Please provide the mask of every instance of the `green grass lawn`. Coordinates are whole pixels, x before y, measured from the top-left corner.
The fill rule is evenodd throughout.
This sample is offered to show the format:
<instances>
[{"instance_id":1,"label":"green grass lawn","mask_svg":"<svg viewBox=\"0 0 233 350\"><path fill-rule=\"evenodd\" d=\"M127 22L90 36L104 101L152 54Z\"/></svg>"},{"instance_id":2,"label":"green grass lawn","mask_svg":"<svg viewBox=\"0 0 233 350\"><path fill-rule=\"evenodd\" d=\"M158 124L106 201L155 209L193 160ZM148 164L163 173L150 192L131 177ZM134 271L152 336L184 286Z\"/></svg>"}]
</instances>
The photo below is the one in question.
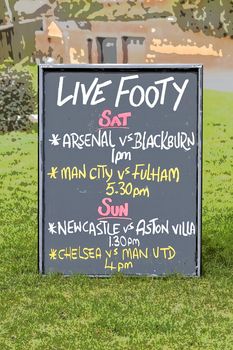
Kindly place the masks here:
<instances>
[{"instance_id":1,"label":"green grass lawn","mask_svg":"<svg viewBox=\"0 0 233 350\"><path fill-rule=\"evenodd\" d=\"M0 285L0 349L43 349L72 349L76 350L109 349L155 350L164 349L211 349L216 350L233 349L233 182L232 178L233 154L233 94L210 91L205 91L204 127L203 242L203 277L199 279L177 277L161 278L129 278L119 275L109 279L90 278L83 276L74 276L67 278L60 275L41 277L37 270L37 131L27 133L14 133L0 136Z\"/></svg>"}]
</instances>

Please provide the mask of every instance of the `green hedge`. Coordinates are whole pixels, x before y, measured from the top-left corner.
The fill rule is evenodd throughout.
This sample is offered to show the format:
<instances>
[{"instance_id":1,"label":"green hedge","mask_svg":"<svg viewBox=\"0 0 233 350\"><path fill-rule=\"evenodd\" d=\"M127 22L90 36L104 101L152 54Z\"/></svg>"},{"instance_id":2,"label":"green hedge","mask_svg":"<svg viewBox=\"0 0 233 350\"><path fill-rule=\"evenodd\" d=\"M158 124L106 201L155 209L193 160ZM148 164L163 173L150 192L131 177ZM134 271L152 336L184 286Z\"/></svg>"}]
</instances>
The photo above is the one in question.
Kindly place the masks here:
<instances>
[{"instance_id":1,"label":"green hedge","mask_svg":"<svg viewBox=\"0 0 233 350\"><path fill-rule=\"evenodd\" d=\"M31 129L32 125L29 119L30 114L34 113L35 103L35 93L33 87L32 79L32 75L28 72L24 71L17 71L14 67L4 66L0 71L0 133L7 132L18 130L23 130L25 131Z\"/></svg>"}]
</instances>

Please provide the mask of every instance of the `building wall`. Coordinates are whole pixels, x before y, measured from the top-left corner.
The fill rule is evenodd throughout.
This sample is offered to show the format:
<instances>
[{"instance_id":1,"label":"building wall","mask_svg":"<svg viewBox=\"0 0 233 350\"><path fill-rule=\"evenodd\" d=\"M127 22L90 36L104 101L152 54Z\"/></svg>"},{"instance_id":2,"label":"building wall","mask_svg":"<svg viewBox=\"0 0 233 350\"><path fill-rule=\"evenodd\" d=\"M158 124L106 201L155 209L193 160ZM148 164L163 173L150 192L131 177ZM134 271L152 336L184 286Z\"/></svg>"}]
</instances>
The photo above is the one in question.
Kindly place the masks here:
<instances>
[{"instance_id":1,"label":"building wall","mask_svg":"<svg viewBox=\"0 0 233 350\"><path fill-rule=\"evenodd\" d=\"M60 63L60 57L62 57L64 63L101 63L101 45L106 44L103 51L108 49L106 47L115 45L116 52L115 63L167 63L202 63L209 66L214 65L233 65L233 54L232 45L233 41L227 38L221 39L209 37L207 41L205 35L201 33L183 32L177 24L171 24L165 19L155 19L146 21L114 22L91 21L88 29L80 29L73 21L72 30L60 28L61 40L57 41L51 37L49 40L49 21L45 22L44 32L36 32L36 46L37 52L42 52L44 56L51 56L55 62ZM48 43L50 39L53 43L52 50ZM56 22L58 27L60 22Z\"/></svg>"},{"instance_id":2,"label":"building wall","mask_svg":"<svg viewBox=\"0 0 233 350\"><path fill-rule=\"evenodd\" d=\"M148 21L150 25L150 35L148 35L148 49L146 57L146 63L155 63L159 62L168 63L201 63L210 68L215 67L222 68L233 67L233 41L229 38L223 38L207 37L202 33L194 33L190 31L183 32L175 22L175 24L167 23L167 20L159 19L155 21L151 20Z\"/></svg>"},{"instance_id":3,"label":"building wall","mask_svg":"<svg viewBox=\"0 0 233 350\"><path fill-rule=\"evenodd\" d=\"M59 43L57 48L51 53L56 63L58 61L57 56L57 51L62 51L62 46L64 50L63 57L65 63L90 63L100 63L100 49L98 44L101 38L102 39L114 38L116 43L116 62L124 63L126 46L128 50L128 57L131 63L137 63L145 60L146 54L146 49L145 40L148 29L146 25L139 22L130 22L126 23L118 22L114 22L108 25L106 31L106 23L99 21L92 21L90 30L85 30L78 28L75 30L66 30L62 32L62 39ZM54 38L49 39L50 35L49 31L47 29L49 25L48 21L46 25L46 30L42 33L40 32L36 32L36 46L37 52L42 52L44 56L48 56L48 41ZM127 46L124 42L127 41Z\"/></svg>"}]
</instances>

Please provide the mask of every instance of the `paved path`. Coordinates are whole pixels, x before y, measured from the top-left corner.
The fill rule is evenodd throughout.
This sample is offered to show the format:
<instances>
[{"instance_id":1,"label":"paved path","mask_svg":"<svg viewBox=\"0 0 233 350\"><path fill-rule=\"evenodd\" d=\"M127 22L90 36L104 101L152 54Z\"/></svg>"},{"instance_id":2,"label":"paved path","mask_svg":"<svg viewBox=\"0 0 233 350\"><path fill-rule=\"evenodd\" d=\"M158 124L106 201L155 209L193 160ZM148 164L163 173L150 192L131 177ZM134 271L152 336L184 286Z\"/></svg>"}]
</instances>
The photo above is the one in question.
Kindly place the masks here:
<instances>
[{"instance_id":1,"label":"paved path","mask_svg":"<svg viewBox=\"0 0 233 350\"><path fill-rule=\"evenodd\" d=\"M223 70L208 69L204 69L204 88L215 90L224 91L228 91L233 92L233 69Z\"/></svg>"}]
</instances>

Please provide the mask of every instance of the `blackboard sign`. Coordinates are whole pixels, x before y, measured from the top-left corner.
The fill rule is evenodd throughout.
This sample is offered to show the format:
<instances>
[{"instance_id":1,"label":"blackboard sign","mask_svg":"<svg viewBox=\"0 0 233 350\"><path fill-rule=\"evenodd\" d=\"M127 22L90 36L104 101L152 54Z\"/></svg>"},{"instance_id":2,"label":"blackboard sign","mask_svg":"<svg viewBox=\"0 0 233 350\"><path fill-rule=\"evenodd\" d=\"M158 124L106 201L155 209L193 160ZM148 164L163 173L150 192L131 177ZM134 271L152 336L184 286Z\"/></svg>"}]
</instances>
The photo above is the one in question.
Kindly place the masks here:
<instances>
[{"instance_id":1,"label":"blackboard sign","mask_svg":"<svg viewBox=\"0 0 233 350\"><path fill-rule=\"evenodd\" d=\"M39 212L39 269L41 273L59 272L68 275L76 273L94 276L109 276L118 272L130 275L139 275L160 276L175 273L192 276L200 276L201 270L201 198L202 156L202 66L198 65L43 65L39 67L40 83L39 167L40 179Z\"/></svg>"}]
</instances>

